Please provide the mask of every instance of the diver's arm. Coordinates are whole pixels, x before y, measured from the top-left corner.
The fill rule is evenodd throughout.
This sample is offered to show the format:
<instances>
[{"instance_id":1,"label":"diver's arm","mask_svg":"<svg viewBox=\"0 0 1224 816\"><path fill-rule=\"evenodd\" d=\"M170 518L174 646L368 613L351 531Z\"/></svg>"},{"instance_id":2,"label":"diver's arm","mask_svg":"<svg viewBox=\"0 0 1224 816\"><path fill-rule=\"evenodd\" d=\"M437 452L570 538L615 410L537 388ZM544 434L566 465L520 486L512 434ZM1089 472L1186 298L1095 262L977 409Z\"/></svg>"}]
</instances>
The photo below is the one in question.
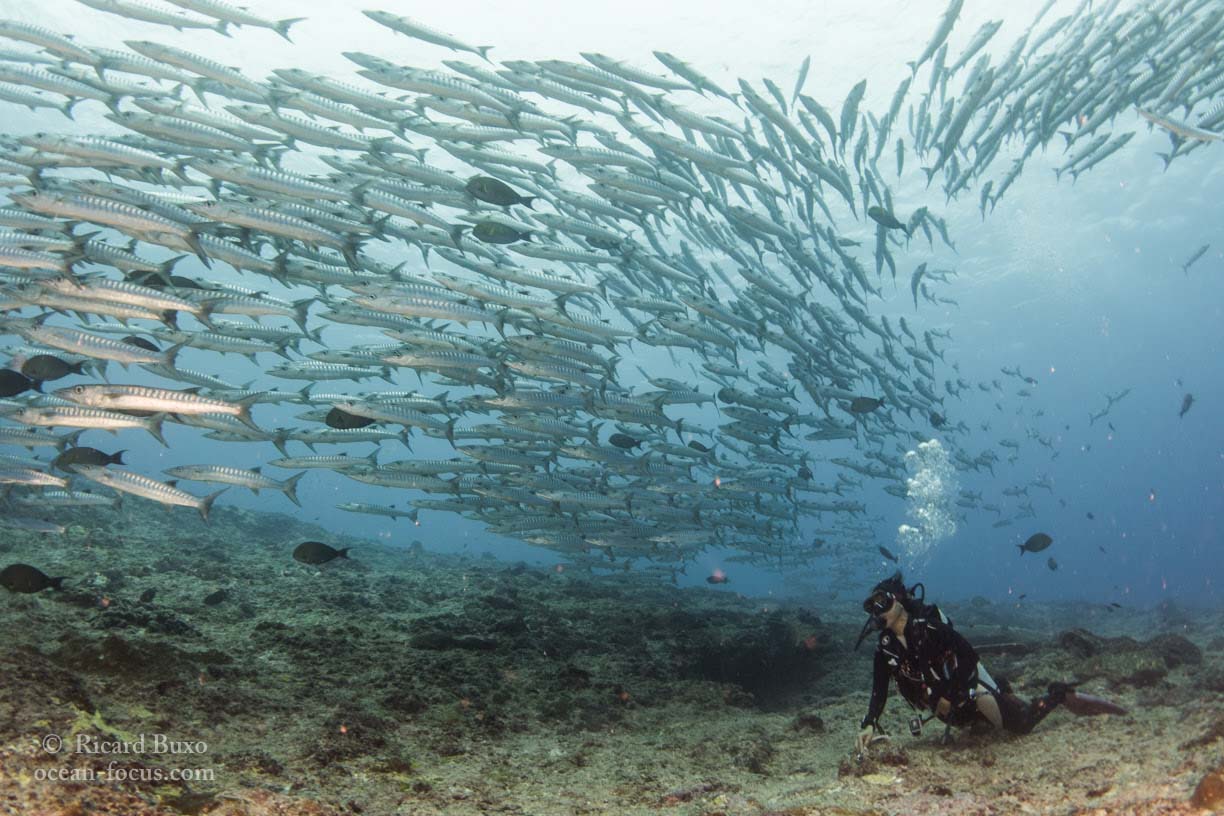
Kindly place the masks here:
<instances>
[{"instance_id":1,"label":"diver's arm","mask_svg":"<svg viewBox=\"0 0 1224 816\"><path fill-rule=\"evenodd\" d=\"M872 691L868 711L866 715L861 722L860 728L872 727L876 731L880 730L878 723L878 718L884 709L888 694L890 675L886 657L881 650L877 648L874 658Z\"/></svg>"}]
</instances>

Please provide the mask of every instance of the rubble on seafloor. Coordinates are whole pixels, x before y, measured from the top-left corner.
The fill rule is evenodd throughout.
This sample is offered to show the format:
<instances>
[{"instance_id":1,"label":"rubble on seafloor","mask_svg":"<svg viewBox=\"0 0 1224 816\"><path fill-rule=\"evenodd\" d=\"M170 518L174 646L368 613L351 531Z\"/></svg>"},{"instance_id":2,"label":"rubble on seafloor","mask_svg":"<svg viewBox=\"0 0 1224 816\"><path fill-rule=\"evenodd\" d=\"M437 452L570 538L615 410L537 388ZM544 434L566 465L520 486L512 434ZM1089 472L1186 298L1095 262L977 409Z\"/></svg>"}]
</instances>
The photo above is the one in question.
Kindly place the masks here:
<instances>
[{"instance_id":1,"label":"rubble on seafloor","mask_svg":"<svg viewBox=\"0 0 1224 816\"><path fill-rule=\"evenodd\" d=\"M598 575L333 536L284 516L218 507L210 525L137 502L118 510L70 516L62 537L10 531L0 541L0 565L23 562L65 579L63 591L24 595L0 592L0 814L30 816L217 814L223 816L378 814L744 814L1188 814L1219 806L1224 796L1224 671L1218 613L1105 609L1090 604L995 604L983 599L943 605L997 677L1006 676L1020 695L1037 695L1053 680L1068 680L1128 707L1130 716L1079 718L1058 711L1025 738L965 730L942 746L942 726L908 736L908 707L894 695L885 716L890 740L855 758L854 740L869 692L870 649L852 650L859 610L747 597L723 590L678 587L630 572ZM354 548L349 559L309 567L289 557L296 543L315 538Z\"/></svg>"}]
</instances>

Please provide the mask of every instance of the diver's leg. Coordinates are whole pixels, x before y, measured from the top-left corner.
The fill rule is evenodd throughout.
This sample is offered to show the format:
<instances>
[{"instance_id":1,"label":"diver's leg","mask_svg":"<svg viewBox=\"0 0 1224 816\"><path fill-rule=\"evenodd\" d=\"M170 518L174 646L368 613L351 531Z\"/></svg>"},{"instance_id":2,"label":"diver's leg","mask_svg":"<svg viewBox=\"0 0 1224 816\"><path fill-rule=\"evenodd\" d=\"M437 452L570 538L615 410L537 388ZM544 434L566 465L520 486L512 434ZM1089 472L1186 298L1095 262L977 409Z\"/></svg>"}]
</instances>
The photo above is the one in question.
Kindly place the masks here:
<instances>
[{"instance_id":1,"label":"diver's leg","mask_svg":"<svg viewBox=\"0 0 1224 816\"><path fill-rule=\"evenodd\" d=\"M1004 727L1002 714L997 700L992 692L983 685L978 685L976 693L976 704L978 712L990 722L997 730Z\"/></svg>"},{"instance_id":2,"label":"diver's leg","mask_svg":"<svg viewBox=\"0 0 1224 816\"><path fill-rule=\"evenodd\" d=\"M1026 703L1014 694L1008 693L1000 693L997 698L1004 728L1012 733L1027 734L1055 708L1064 700L1068 688L1065 684L1055 683L1050 686L1047 694L1034 700L1030 703Z\"/></svg>"}]
</instances>

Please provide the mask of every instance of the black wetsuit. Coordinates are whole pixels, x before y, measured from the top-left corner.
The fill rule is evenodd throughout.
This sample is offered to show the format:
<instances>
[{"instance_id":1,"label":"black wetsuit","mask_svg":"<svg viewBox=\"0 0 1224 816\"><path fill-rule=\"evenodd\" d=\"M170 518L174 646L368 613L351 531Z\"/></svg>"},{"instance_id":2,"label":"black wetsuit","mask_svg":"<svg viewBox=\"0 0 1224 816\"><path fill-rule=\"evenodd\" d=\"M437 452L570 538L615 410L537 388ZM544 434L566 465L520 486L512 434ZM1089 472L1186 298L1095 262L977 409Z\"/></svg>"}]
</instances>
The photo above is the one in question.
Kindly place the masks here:
<instances>
[{"instance_id":1,"label":"black wetsuit","mask_svg":"<svg viewBox=\"0 0 1224 816\"><path fill-rule=\"evenodd\" d=\"M878 720L887 700L890 679L896 680L899 692L916 709L934 711L941 698L949 701L952 709L938 719L949 725L968 726L981 716L974 701L979 684L988 689L998 702L1004 729L1025 735L1062 700L1065 687L1055 684L1047 695L1028 704L1013 694L1005 681L997 684L980 665L976 651L964 637L954 630L950 621L932 604L910 615L904 630L906 645L902 644L890 629L881 632L875 653L872 694L867 714L860 727L872 726L878 730Z\"/></svg>"}]
</instances>

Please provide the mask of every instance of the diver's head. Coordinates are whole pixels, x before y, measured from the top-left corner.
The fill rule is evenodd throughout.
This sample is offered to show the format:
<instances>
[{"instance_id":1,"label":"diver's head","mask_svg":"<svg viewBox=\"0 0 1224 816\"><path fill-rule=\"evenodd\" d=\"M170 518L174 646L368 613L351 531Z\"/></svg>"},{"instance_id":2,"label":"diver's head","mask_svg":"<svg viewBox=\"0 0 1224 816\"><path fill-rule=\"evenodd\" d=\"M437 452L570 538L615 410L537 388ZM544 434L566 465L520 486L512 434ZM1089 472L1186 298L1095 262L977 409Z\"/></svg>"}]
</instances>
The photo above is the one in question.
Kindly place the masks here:
<instances>
[{"instance_id":1,"label":"diver's head","mask_svg":"<svg viewBox=\"0 0 1224 816\"><path fill-rule=\"evenodd\" d=\"M909 588L905 586L902 575L899 570L892 576L876 584L872 591L863 602L863 609L869 616L861 632L855 646L856 650L870 631L894 627L901 619L903 615L915 614L922 605L922 598L915 597L915 591L923 585L917 584ZM922 597L926 594L923 588Z\"/></svg>"},{"instance_id":2,"label":"diver's head","mask_svg":"<svg viewBox=\"0 0 1224 816\"><path fill-rule=\"evenodd\" d=\"M882 626L890 626L907 608L912 598L910 591L906 587L899 571L892 576L878 583L863 603L863 609Z\"/></svg>"}]
</instances>

